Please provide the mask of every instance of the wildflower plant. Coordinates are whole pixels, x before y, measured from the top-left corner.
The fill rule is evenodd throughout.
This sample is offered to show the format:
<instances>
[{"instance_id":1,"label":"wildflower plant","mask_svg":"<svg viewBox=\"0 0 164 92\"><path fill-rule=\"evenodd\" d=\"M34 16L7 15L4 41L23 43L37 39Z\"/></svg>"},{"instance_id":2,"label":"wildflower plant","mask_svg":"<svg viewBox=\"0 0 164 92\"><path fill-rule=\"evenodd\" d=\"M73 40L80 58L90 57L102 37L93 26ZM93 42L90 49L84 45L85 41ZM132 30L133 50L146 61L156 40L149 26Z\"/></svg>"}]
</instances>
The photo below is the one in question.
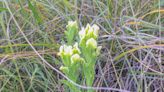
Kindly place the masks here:
<instances>
[{"instance_id":1,"label":"wildflower plant","mask_svg":"<svg viewBox=\"0 0 164 92\"><path fill-rule=\"evenodd\" d=\"M76 21L69 21L67 27L66 25L67 31L65 31L66 38L67 40L67 44L69 44L69 45L73 43L76 33L77 35L78 30L78 26Z\"/></svg>"},{"instance_id":2,"label":"wildflower plant","mask_svg":"<svg viewBox=\"0 0 164 92\"><path fill-rule=\"evenodd\" d=\"M82 55L84 57L85 63L81 66L83 66L83 72L85 76L86 81L86 85L88 86L92 86L94 79L95 75L94 77L95 73L95 65L97 58L98 54L99 55L101 48L101 46L97 46L97 40L99 27L96 25L90 26L88 23L85 29L83 27L82 30L79 32L80 40L79 44L81 49Z\"/></svg>"},{"instance_id":3,"label":"wildflower plant","mask_svg":"<svg viewBox=\"0 0 164 92\"><path fill-rule=\"evenodd\" d=\"M78 32L78 29L77 22L75 21L70 21L66 27L67 27L67 31L65 32L67 41L67 43L61 46L59 50L59 55L61 58L63 64L60 68L65 75L73 81L77 83L81 84L85 83L86 86L92 86L94 80L95 74L95 66L98 55L100 54L101 46L98 46L97 42L99 27L96 25L95 24L91 26L88 23L86 27L87 28L82 28L81 31ZM62 81L69 87L71 92L81 92L81 90L80 89L69 82L65 80ZM80 39L76 39L76 42L75 40L77 33L78 33L78 37ZM81 76L81 81L79 81L79 77ZM88 92L92 92L92 90L88 90Z\"/></svg>"},{"instance_id":4,"label":"wildflower plant","mask_svg":"<svg viewBox=\"0 0 164 92\"><path fill-rule=\"evenodd\" d=\"M80 72L80 68L79 68L83 60L80 56L80 52L81 53L78 47L76 46L79 44L75 43L73 47L72 46L64 45L60 47L60 51L59 54L63 62L63 66L60 67L60 71L61 69L65 75L72 80L72 81L77 82L77 78L79 77L78 75L80 74L79 70ZM74 85L67 81L62 81L70 88L71 92L80 92L79 88L78 90Z\"/></svg>"}]
</instances>

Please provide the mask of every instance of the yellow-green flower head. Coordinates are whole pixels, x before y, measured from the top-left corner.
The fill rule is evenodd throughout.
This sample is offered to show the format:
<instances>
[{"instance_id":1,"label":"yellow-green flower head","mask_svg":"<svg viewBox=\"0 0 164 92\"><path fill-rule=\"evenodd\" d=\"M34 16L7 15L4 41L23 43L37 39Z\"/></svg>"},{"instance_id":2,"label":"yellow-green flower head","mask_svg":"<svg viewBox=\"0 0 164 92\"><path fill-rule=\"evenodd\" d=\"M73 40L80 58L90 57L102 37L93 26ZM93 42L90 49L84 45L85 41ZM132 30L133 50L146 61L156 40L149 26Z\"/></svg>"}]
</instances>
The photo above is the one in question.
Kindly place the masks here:
<instances>
[{"instance_id":1,"label":"yellow-green flower head","mask_svg":"<svg viewBox=\"0 0 164 92\"><path fill-rule=\"evenodd\" d=\"M67 24L66 28L77 28L78 26L77 27L77 22L75 21L68 21L68 26Z\"/></svg>"},{"instance_id":2,"label":"yellow-green flower head","mask_svg":"<svg viewBox=\"0 0 164 92\"><path fill-rule=\"evenodd\" d=\"M72 46L62 45L59 49L59 55L70 55L70 57L73 53L72 48Z\"/></svg>"},{"instance_id":3,"label":"yellow-green flower head","mask_svg":"<svg viewBox=\"0 0 164 92\"><path fill-rule=\"evenodd\" d=\"M78 47L78 43L76 42L73 47L73 54L81 54L81 52L79 48Z\"/></svg>"},{"instance_id":4,"label":"yellow-green flower head","mask_svg":"<svg viewBox=\"0 0 164 92\"><path fill-rule=\"evenodd\" d=\"M91 27L88 23L85 29L83 27L82 29L79 33L80 39L83 40L85 38L89 39L87 38L92 38L96 39L98 36L99 27L95 24L92 26Z\"/></svg>"},{"instance_id":5,"label":"yellow-green flower head","mask_svg":"<svg viewBox=\"0 0 164 92\"><path fill-rule=\"evenodd\" d=\"M91 27L90 28L88 31L87 36L90 37L97 39L98 35L98 33L99 27L95 24Z\"/></svg>"},{"instance_id":6,"label":"yellow-green flower head","mask_svg":"<svg viewBox=\"0 0 164 92\"><path fill-rule=\"evenodd\" d=\"M95 48L93 49L97 48L97 43L95 39L93 38L91 38L87 40L86 45L86 46L90 48Z\"/></svg>"},{"instance_id":7,"label":"yellow-green flower head","mask_svg":"<svg viewBox=\"0 0 164 92\"><path fill-rule=\"evenodd\" d=\"M72 55L71 59L71 63L74 64L81 61L81 56L80 58L79 54L75 54L73 55Z\"/></svg>"},{"instance_id":8,"label":"yellow-green flower head","mask_svg":"<svg viewBox=\"0 0 164 92\"><path fill-rule=\"evenodd\" d=\"M83 26L81 30L79 33L80 38L81 40L86 37L86 36L88 32L88 31L91 27L88 23L85 29Z\"/></svg>"}]
</instances>

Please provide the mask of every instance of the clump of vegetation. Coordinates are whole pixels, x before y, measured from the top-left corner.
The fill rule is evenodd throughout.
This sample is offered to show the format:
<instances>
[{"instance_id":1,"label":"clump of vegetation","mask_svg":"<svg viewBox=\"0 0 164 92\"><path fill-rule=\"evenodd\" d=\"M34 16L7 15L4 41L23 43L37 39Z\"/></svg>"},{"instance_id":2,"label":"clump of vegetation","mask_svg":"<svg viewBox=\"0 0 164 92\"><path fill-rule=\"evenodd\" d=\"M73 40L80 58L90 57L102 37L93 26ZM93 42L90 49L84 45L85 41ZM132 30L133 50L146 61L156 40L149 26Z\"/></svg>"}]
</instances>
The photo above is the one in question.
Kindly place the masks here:
<instances>
[{"instance_id":1,"label":"clump of vegetation","mask_svg":"<svg viewBox=\"0 0 164 92\"><path fill-rule=\"evenodd\" d=\"M66 34L67 42L68 43L61 46L59 50L59 56L61 57L63 64L64 65L59 68L66 74L66 76L72 80L76 83L80 83L81 84L86 83L86 86L92 86L95 76L95 66L98 55L100 54L101 46L97 46L97 40L99 28L98 26L94 24L93 26L90 26L88 23L85 29L83 27L81 31L79 31L79 36L76 42L74 38L76 37L78 30L77 23L75 22L69 21L67 27L67 31L65 32ZM64 81L65 84L69 87L71 92L81 92L80 89L76 88L77 87L68 81ZM81 77L81 79L79 79L83 81L79 81L78 77ZM73 44L75 44L72 46L67 44ZM87 91L90 92L91 92L91 90ZM80 76L81 75L83 76Z\"/></svg>"}]
</instances>

